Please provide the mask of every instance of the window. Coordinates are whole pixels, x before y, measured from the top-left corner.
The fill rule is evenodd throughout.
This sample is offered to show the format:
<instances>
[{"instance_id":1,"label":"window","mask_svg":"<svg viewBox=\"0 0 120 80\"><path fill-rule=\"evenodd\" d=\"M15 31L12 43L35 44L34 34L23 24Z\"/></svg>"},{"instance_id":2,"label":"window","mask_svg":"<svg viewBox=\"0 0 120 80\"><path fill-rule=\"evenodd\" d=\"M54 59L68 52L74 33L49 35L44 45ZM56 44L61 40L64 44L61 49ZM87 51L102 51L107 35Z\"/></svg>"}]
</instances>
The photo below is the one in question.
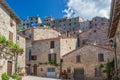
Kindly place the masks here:
<instances>
[{"instance_id":1,"label":"window","mask_svg":"<svg viewBox=\"0 0 120 80\"><path fill-rule=\"evenodd\" d=\"M95 77L100 77L101 75L101 69L99 68L95 68Z\"/></svg>"},{"instance_id":2,"label":"window","mask_svg":"<svg viewBox=\"0 0 120 80\"><path fill-rule=\"evenodd\" d=\"M13 27L14 25L13 21L14 20L10 19L10 26Z\"/></svg>"},{"instance_id":3,"label":"window","mask_svg":"<svg viewBox=\"0 0 120 80\"><path fill-rule=\"evenodd\" d=\"M36 55L32 55L31 58L31 60L37 60L37 56Z\"/></svg>"},{"instance_id":4,"label":"window","mask_svg":"<svg viewBox=\"0 0 120 80\"><path fill-rule=\"evenodd\" d=\"M19 36L17 36L17 40L19 40Z\"/></svg>"},{"instance_id":5,"label":"window","mask_svg":"<svg viewBox=\"0 0 120 80\"><path fill-rule=\"evenodd\" d=\"M67 68L67 73L71 73L71 68Z\"/></svg>"},{"instance_id":6,"label":"window","mask_svg":"<svg viewBox=\"0 0 120 80\"><path fill-rule=\"evenodd\" d=\"M31 60L31 49L29 49L29 60Z\"/></svg>"},{"instance_id":7,"label":"window","mask_svg":"<svg viewBox=\"0 0 120 80\"><path fill-rule=\"evenodd\" d=\"M93 31L96 32L96 30Z\"/></svg>"},{"instance_id":8,"label":"window","mask_svg":"<svg viewBox=\"0 0 120 80\"><path fill-rule=\"evenodd\" d=\"M50 43L50 47L51 49L55 47L55 45L54 41L51 41Z\"/></svg>"},{"instance_id":9,"label":"window","mask_svg":"<svg viewBox=\"0 0 120 80\"><path fill-rule=\"evenodd\" d=\"M56 54L48 54L48 59L49 63L51 61L56 61L57 59L57 58Z\"/></svg>"},{"instance_id":10,"label":"window","mask_svg":"<svg viewBox=\"0 0 120 80\"><path fill-rule=\"evenodd\" d=\"M80 55L77 55L76 57L76 61L77 63L81 62L80 57Z\"/></svg>"},{"instance_id":11,"label":"window","mask_svg":"<svg viewBox=\"0 0 120 80\"><path fill-rule=\"evenodd\" d=\"M69 23L69 26L71 26L71 23Z\"/></svg>"},{"instance_id":12,"label":"window","mask_svg":"<svg viewBox=\"0 0 120 80\"><path fill-rule=\"evenodd\" d=\"M76 25L76 22L73 23Z\"/></svg>"},{"instance_id":13,"label":"window","mask_svg":"<svg viewBox=\"0 0 120 80\"><path fill-rule=\"evenodd\" d=\"M55 72L55 68L53 67L49 68L51 67L47 68L47 72Z\"/></svg>"},{"instance_id":14,"label":"window","mask_svg":"<svg viewBox=\"0 0 120 80\"><path fill-rule=\"evenodd\" d=\"M98 61L104 61L104 55L105 54L102 53L98 54Z\"/></svg>"},{"instance_id":15,"label":"window","mask_svg":"<svg viewBox=\"0 0 120 80\"><path fill-rule=\"evenodd\" d=\"M29 34L29 38L32 38L32 36L33 35Z\"/></svg>"},{"instance_id":16,"label":"window","mask_svg":"<svg viewBox=\"0 0 120 80\"><path fill-rule=\"evenodd\" d=\"M13 33L9 31L9 40L13 41Z\"/></svg>"},{"instance_id":17,"label":"window","mask_svg":"<svg viewBox=\"0 0 120 80\"><path fill-rule=\"evenodd\" d=\"M33 18L30 19L33 20Z\"/></svg>"}]
</instances>

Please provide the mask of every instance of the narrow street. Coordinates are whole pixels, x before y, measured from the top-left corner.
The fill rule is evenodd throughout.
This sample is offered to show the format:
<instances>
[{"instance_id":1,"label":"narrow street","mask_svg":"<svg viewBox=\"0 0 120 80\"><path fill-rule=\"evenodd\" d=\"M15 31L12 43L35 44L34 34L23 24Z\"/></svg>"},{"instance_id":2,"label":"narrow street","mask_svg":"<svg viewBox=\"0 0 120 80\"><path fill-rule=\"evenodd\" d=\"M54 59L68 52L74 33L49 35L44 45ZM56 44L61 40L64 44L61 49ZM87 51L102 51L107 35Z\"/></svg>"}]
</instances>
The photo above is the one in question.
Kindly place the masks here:
<instances>
[{"instance_id":1,"label":"narrow street","mask_svg":"<svg viewBox=\"0 0 120 80\"><path fill-rule=\"evenodd\" d=\"M59 79L48 78L42 77L30 76L25 76L21 79L24 80L61 80Z\"/></svg>"}]
</instances>

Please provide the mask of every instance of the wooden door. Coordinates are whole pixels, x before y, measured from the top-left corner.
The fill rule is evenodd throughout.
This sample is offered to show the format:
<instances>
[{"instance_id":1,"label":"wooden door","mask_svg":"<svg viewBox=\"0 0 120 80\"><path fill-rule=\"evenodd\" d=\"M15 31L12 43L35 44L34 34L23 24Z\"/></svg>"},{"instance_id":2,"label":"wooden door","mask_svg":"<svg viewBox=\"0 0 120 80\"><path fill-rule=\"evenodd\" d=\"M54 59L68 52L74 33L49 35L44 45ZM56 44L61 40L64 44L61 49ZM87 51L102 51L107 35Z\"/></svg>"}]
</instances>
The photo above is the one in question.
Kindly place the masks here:
<instances>
[{"instance_id":1,"label":"wooden door","mask_svg":"<svg viewBox=\"0 0 120 80\"><path fill-rule=\"evenodd\" d=\"M75 68L74 71L74 80L84 80L84 69L82 68Z\"/></svg>"},{"instance_id":2,"label":"wooden door","mask_svg":"<svg viewBox=\"0 0 120 80\"><path fill-rule=\"evenodd\" d=\"M7 64L7 73L10 77L12 74L12 61L8 61Z\"/></svg>"},{"instance_id":3,"label":"wooden door","mask_svg":"<svg viewBox=\"0 0 120 80\"><path fill-rule=\"evenodd\" d=\"M35 76L37 76L37 65L34 65L33 70Z\"/></svg>"}]
</instances>

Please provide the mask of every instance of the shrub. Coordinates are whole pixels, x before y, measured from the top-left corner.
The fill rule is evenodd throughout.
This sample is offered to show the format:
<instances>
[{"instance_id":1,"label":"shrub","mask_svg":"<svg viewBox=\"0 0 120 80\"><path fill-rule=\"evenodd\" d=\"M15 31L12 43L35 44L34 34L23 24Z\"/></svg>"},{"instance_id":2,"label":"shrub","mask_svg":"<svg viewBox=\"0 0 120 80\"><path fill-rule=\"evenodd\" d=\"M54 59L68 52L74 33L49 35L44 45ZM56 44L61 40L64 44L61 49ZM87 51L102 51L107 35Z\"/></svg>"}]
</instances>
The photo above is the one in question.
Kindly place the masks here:
<instances>
[{"instance_id":1,"label":"shrub","mask_svg":"<svg viewBox=\"0 0 120 80\"><path fill-rule=\"evenodd\" d=\"M9 80L11 78L5 73L4 72L1 76L2 80Z\"/></svg>"},{"instance_id":2,"label":"shrub","mask_svg":"<svg viewBox=\"0 0 120 80\"><path fill-rule=\"evenodd\" d=\"M20 77L21 76L17 73L13 73L12 78L15 79L19 79Z\"/></svg>"}]
</instances>

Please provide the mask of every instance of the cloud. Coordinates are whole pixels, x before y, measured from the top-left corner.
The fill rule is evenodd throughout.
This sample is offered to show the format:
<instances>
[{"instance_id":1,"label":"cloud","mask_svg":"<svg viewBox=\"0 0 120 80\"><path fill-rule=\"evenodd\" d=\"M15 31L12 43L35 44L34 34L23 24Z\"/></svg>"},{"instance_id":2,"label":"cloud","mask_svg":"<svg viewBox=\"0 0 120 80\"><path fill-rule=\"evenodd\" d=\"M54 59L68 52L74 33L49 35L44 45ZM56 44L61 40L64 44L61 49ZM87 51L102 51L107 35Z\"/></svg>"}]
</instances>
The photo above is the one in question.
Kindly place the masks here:
<instances>
[{"instance_id":1,"label":"cloud","mask_svg":"<svg viewBox=\"0 0 120 80\"><path fill-rule=\"evenodd\" d=\"M63 16L66 17L74 17L78 16L82 17L86 19L91 19L93 17L98 16L105 17L109 18L110 10L111 0L68 0L66 6L68 7L62 11L65 15Z\"/></svg>"}]
</instances>

